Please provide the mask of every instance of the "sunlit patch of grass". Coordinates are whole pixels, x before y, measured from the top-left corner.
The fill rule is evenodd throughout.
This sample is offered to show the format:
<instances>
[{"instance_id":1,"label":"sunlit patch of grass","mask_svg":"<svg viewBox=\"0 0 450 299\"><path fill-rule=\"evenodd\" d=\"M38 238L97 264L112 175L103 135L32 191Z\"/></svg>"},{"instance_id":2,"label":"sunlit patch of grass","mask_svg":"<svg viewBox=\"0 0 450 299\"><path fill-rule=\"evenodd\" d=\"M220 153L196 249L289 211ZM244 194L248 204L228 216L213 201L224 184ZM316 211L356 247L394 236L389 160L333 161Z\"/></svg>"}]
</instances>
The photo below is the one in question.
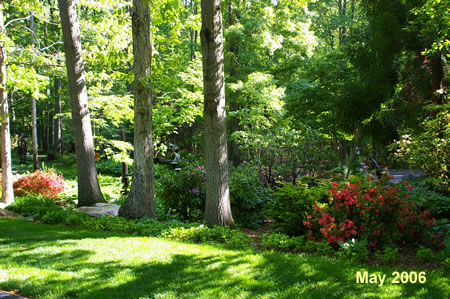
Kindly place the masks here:
<instances>
[{"instance_id":1,"label":"sunlit patch of grass","mask_svg":"<svg viewBox=\"0 0 450 299\"><path fill-rule=\"evenodd\" d=\"M143 297L166 298L182 297L187 298L215 298L219 297L234 298L337 298L392 298L405 297L448 298L448 280L442 272L428 272L426 284L392 284L389 280L392 272L402 270L388 267L366 267L325 257L272 253L260 253L249 250L230 250L218 245L194 245L154 238L136 237L100 232L92 232L75 228L45 225L16 220L0 219L0 289L8 290L17 289L21 294L32 297L53 298L132 298ZM357 284L355 280L356 271L386 274L387 278L383 287L372 284Z\"/></svg>"},{"instance_id":2,"label":"sunlit patch of grass","mask_svg":"<svg viewBox=\"0 0 450 299\"><path fill-rule=\"evenodd\" d=\"M122 188L122 182L121 177L116 177L108 175L99 174L98 177L102 192L104 196L107 201L115 201L119 199L121 194Z\"/></svg>"},{"instance_id":3,"label":"sunlit patch of grass","mask_svg":"<svg viewBox=\"0 0 450 299\"><path fill-rule=\"evenodd\" d=\"M112 176L104 175L98 175L99 182L102 192L104 196L107 201L116 201L120 198L121 194L122 186L121 178ZM61 197L67 199L71 198L76 199L78 195L78 185L76 179L65 179L65 190Z\"/></svg>"}]
</instances>

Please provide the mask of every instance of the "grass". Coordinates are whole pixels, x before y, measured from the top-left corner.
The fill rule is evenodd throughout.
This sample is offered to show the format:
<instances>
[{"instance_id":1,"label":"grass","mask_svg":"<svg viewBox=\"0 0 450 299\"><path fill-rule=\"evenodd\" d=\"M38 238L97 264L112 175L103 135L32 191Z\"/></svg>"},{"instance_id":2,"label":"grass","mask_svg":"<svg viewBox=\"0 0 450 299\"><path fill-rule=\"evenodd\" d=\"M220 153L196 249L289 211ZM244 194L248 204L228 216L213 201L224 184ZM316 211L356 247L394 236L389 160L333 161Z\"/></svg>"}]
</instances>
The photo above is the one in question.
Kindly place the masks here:
<instances>
[{"instance_id":1,"label":"grass","mask_svg":"<svg viewBox=\"0 0 450 299\"><path fill-rule=\"evenodd\" d=\"M74 228L46 225L19 220L0 219L0 290L18 290L20 294L35 298L131 298L147 297L160 298L299 298L449 298L448 278L441 272L427 272L425 284L391 284L392 272L406 270L389 267L368 267L324 257L248 251L230 250L218 245L194 245L154 238L132 237L124 235L101 232L95 232ZM367 271L371 274L386 274L386 281L383 286L356 283L356 271Z\"/></svg>"}]
</instances>

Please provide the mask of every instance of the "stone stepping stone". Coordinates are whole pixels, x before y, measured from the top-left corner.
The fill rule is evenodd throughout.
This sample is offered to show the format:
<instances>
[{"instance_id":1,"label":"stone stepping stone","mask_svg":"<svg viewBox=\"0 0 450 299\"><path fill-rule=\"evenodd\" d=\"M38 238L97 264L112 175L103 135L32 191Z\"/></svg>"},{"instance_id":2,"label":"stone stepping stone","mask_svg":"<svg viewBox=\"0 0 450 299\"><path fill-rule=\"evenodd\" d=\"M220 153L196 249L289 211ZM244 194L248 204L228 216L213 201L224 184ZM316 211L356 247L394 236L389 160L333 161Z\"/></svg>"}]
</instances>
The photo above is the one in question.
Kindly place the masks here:
<instances>
[{"instance_id":1,"label":"stone stepping stone","mask_svg":"<svg viewBox=\"0 0 450 299\"><path fill-rule=\"evenodd\" d=\"M1 291L0 292L0 299L27 299L27 298L17 295L14 294L9 292Z\"/></svg>"},{"instance_id":2,"label":"stone stepping stone","mask_svg":"<svg viewBox=\"0 0 450 299\"><path fill-rule=\"evenodd\" d=\"M120 208L120 205L115 204L99 203L98 203L94 206L84 206L74 209L74 211L87 213L89 215L93 217L97 218L101 216L111 216L113 217L118 216L118 212Z\"/></svg>"}]
</instances>

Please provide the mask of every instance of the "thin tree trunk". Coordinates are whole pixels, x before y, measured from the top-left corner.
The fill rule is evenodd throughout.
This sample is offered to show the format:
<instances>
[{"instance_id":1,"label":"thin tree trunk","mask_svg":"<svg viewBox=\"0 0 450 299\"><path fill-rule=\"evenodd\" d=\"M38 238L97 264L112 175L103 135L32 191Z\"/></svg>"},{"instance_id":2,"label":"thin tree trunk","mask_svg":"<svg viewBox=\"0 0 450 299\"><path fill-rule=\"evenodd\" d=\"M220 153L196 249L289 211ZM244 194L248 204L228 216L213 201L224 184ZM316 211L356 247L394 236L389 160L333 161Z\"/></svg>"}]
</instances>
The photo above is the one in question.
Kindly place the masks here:
<instances>
[{"instance_id":1,"label":"thin tree trunk","mask_svg":"<svg viewBox=\"0 0 450 299\"><path fill-rule=\"evenodd\" d=\"M127 163L123 162L122 163L122 182L123 184L122 193L126 195L127 193L128 195L129 178L128 167ZM125 132L124 129L121 129L121 140L125 142L126 140Z\"/></svg>"},{"instance_id":2,"label":"thin tree trunk","mask_svg":"<svg viewBox=\"0 0 450 299\"><path fill-rule=\"evenodd\" d=\"M438 105L443 104L442 98L443 97L436 93L439 89L443 89L444 83L444 75L441 55L442 54L438 53L431 58L431 88L433 102ZM434 113L433 117L435 117L435 111Z\"/></svg>"},{"instance_id":3,"label":"thin tree trunk","mask_svg":"<svg viewBox=\"0 0 450 299\"><path fill-rule=\"evenodd\" d=\"M132 17L132 25L135 86L134 91L134 159L133 178L129 195L119 211L119 215L128 218L156 217L156 212L154 198L154 159L152 135L152 121L151 100L150 81L152 48L151 47L151 22L150 7L141 0L133 0Z\"/></svg>"},{"instance_id":4,"label":"thin tree trunk","mask_svg":"<svg viewBox=\"0 0 450 299\"><path fill-rule=\"evenodd\" d=\"M33 167L34 171L35 171L39 170L38 151L38 145L37 124L37 120L36 122L37 115L36 102L37 100L35 96L32 96L31 102L32 130L32 137L33 159ZM34 12L31 12L30 23L31 45L32 43L33 49L35 46L34 25Z\"/></svg>"},{"instance_id":5,"label":"thin tree trunk","mask_svg":"<svg viewBox=\"0 0 450 299\"><path fill-rule=\"evenodd\" d=\"M346 12L347 0L339 0L338 3L339 12L340 22L343 22L344 17L346 16ZM339 28L339 45L341 45L344 39L346 31L346 27L345 25L341 25Z\"/></svg>"},{"instance_id":6,"label":"thin tree trunk","mask_svg":"<svg viewBox=\"0 0 450 299\"><path fill-rule=\"evenodd\" d=\"M16 119L15 117L14 100L14 89L12 89L9 94L10 94L9 100L10 110L11 120L13 123Z\"/></svg>"},{"instance_id":7,"label":"thin tree trunk","mask_svg":"<svg viewBox=\"0 0 450 299\"><path fill-rule=\"evenodd\" d=\"M205 217L206 221L209 226L218 225L234 225L230 204L229 191L229 182L226 127L224 61L223 38L221 0L201 0L202 22L201 39L203 58L204 103L205 141L206 165L206 198Z\"/></svg>"},{"instance_id":8,"label":"thin tree trunk","mask_svg":"<svg viewBox=\"0 0 450 299\"><path fill-rule=\"evenodd\" d=\"M232 79L235 75L235 61L237 58L237 45L232 41L230 47L229 51L234 54L230 56L229 66L230 72L230 76ZM231 159L234 167L235 166L239 165L241 159L240 154L240 150L239 146L236 142L232 140L231 143ZM230 135L235 132L240 130L240 123L238 117L231 117L230 122ZM228 5L228 25L230 26L234 25L234 10L233 3L230 1ZM235 111L239 109L239 105L230 98L230 104L229 102L230 112Z\"/></svg>"},{"instance_id":9,"label":"thin tree trunk","mask_svg":"<svg viewBox=\"0 0 450 299\"><path fill-rule=\"evenodd\" d=\"M47 151L49 150L50 138L50 132L49 123L50 113L47 101L45 104L45 108L43 121L44 137L43 148L46 152ZM49 89L47 93L49 96Z\"/></svg>"},{"instance_id":10,"label":"thin tree trunk","mask_svg":"<svg viewBox=\"0 0 450 299\"><path fill-rule=\"evenodd\" d=\"M60 89L61 89L61 79L55 79L55 115L57 115L54 120L54 148L55 154L58 152L62 153L62 146L61 142L62 134L61 130L62 120L60 116L58 115L61 113L62 105Z\"/></svg>"},{"instance_id":11,"label":"thin tree trunk","mask_svg":"<svg viewBox=\"0 0 450 299\"><path fill-rule=\"evenodd\" d=\"M33 158L33 167L34 171L39 170L38 155L38 138L37 134L36 107L36 98L32 96L31 105L32 126L32 138Z\"/></svg>"},{"instance_id":12,"label":"thin tree trunk","mask_svg":"<svg viewBox=\"0 0 450 299\"><path fill-rule=\"evenodd\" d=\"M53 122L54 114L51 112L49 112L48 117L48 148L50 152L53 148L54 147L53 144L54 139L53 134L54 130L53 129Z\"/></svg>"},{"instance_id":13,"label":"thin tree trunk","mask_svg":"<svg viewBox=\"0 0 450 299\"><path fill-rule=\"evenodd\" d=\"M0 119L1 123L0 130L0 146L2 174L1 180L2 182L2 202L9 204L14 201L13 184L13 178L11 164L12 164L11 153L10 127L8 113L8 106L6 86L6 52L2 37L0 40ZM0 0L0 38L5 32L3 16L3 0Z\"/></svg>"},{"instance_id":14,"label":"thin tree trunk","mask_svg":"<svg viewBox=\"0 0 450 299\"><path fill-rule=\"evenodd\" d=\"M99 186L95 161L95 157L88 103L87 91L84 73L79 25L76 13L75 0L58 0L62 27L66 61L70 99L71 99L72 121L77 162L78 186L78 206L89 206L101 202L105 202Z\"/></svg>"}]
</instances>

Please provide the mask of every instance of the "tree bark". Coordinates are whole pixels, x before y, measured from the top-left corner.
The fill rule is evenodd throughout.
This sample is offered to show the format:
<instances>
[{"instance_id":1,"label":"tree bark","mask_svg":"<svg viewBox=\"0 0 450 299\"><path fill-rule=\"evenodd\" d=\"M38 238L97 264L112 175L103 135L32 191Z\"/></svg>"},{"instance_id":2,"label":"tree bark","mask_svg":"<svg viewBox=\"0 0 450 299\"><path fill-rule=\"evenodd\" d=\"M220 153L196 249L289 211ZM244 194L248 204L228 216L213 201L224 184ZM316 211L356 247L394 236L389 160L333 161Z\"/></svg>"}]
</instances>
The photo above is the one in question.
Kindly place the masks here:
<instances>
[{"instance_id":1,"label":"tree bark","mask_svg":"<svg viewBox=\"0 0 450 299\"><path fill-rule=\"evenodd\" d=\"M12 164L11 153L10 126L8 112L8 106L6 86L6 51L4 47L4 41L2 37L4 35L5 31L3 16L3 0L0 0L0 119L1 123L0 130L0 145L1 157L2 175L1 179L2 183L2 202L9 204L14 201L13 184L13 178L11 164Z\"/></svg>"},{"instance_id":2,"label":"tree bark","mask_svg":"<svg viewBox=\"0 0 450 299\"><path fill-rule=\"evenodd\" d=\"M152 119L150 81L152 48L151 47L151 24L150 7L141 0L133 0L132 17L133 50L134 62L134 124L134 145L133 178L129 195L119 211L119 215L127 218L156 217L156 212L154 198L154 157L152 135Z\"/></svg>"},{"instance_id":3,"label":"tree bark","mask_svg":"<svg viewBox=\"0 0 450 299\"><path fill-rule=\"evenodd\" d=\"M235 75L235 61L237 58L237 45L231 40L229 51L234 54L230 55L229 68L229 74L232 79ZM234 167L240 165L241 156L240 149L238 143L232 140L231 143L231 159ZM230 135L235 132L240 130L240 125L239 118L235 117L230 117ZM231 0L228 5L228 27L234 25L234 8ZM231 112L235 111L239 109L239 105L231 98L230 99L229 108Z\"/></svg>"},{"instance_id":4,"label":"tree bark","mask_svg":"<svg viewBox=\"0 0 450 299\"><path fill-rule=\"evenodd\" d=\"M32 138L33 158L33 167L34 171L35 171L39 170L38 155L38 141L37 130L37 126L36 113L37 115L36 106L36 99L33 95L31 105L32 126Z\"/></svg>"},{"instance_id":5,"label":"tree bark","mask_svg":"<svg viewBox=\"0 0 450 299\"><path fill-rule=\"evenodd\" d=\"M432 90L431 88L433 102L438 105L443 104L442 97L438 94L435 93L440 89L443 89L444 85L444 76L441 54L437 53L432 56L431 61L431 84ZM433 117L435 116L434 114Z\"/></svg>"},{"instance_id":6,"label":"tree bark","mask_svg":"<svg viewBox=\"0 0 450 299\"><path fill-rule=\"evenodd\" d=\"M50 132L49 123L50 113L47 101L45 104L45 110L43 114L43 128L44 132L43 149L44 151L48 151L49 150L50 138ZM49 95L49 91L48 89L47 95Z\"/></svg>"},{"instance_id":7,"label":"tree bark","mask_svg":"<svg viewBox=\"0 0 450 299\"><path fill-rule=\"evenodd\" d=\"M61 79L55 79L55 115L57 115L54 121L54 148L55 154L62 151L62 144L61 140L62 136L61 131L62 120L60 116L58 115L61 113L62 105L60 89L61 89Z\"/></svg>"},{"instance_id":8,"label":"tree bark","mask_svg":"<svg viewBox=\"0 0 450 299\"><path fill-rule=\"evenodd\" d=\"M15 121L15 117L14 100L14 89L11 89L9 95L10 93L9 101L10 109L11 121L13 122Z\"/></svg>"},{"instance_id":9,"label":"tree bark","mask_svg":"<svg viewBox=\"0 0 450 299\"><path fill-rule=\"evenodd\" d=\"M84 67L83 63L79 25L76 13L75 0L58 0L62 27L68 79L69 91L71 101L72 119L72 124L77 162L78 186L78 206L90 206L96 203L105 201L101 192L98 180L95 162L95 157L88 103L86 84L84 74Z\"/></svg>"},{"instance_id":10,"label":"tree bark","mask_svg":"<svg viewBox=\"0 0 450 299\"><path fill-rule=\"evenodd\" d=\"M224 62L223 37L221 5L221 0L201 0L202 22L201 39L203 59L204 103L205 141L206 165L206 196L205 219L209 226L218 225L234 225L230 204L227 145L226 127Z\"/></svg>"},{"instance_id":11,"label":"tree bark","mask_svg":"<svg viewBox=\"0 0 450 299\"><path fill-rule=\"evenodd\" d=\"M39 170L38 153L38 142L37 127L37 123L36 119L37 117L36 112L37 114L36 107L36 98L33 94L31 101L31 105L32 127L32 137L33 159L33 167L34 171L35 171ZM34 13L32 10L30 20L30 25L31 43L34 49L35 45L34 26Z\"/></svg>"},{"instance_id":12,"label":"tree bark","mask_svg":"<svg viewBox=\"0 0 450 299\"><path fill-rule=\"evenodd\" d=\"M127 193L128 195L129 177L128 167L127 163L123 162L122 163L122 182L123 184L122 193L126 195ZM121 129L121 140L125 142L126 140L125 132L124 129Z\"/></svg>"}]
</instances>

